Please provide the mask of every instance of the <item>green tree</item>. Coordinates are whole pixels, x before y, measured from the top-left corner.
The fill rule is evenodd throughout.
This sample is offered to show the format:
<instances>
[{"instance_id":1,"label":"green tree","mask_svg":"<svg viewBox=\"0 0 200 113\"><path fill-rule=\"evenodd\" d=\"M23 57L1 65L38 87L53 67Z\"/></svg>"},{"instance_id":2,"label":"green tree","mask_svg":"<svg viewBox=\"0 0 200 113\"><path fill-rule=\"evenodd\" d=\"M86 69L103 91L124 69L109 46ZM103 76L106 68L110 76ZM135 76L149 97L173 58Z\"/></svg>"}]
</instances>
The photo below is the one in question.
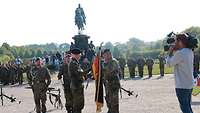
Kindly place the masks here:
<instances>
[{"instance_id":1,"label":"green tree","mask_svg":"<svg viewBox=\"0 0 200 113\"><path fill-rule=\"evenodd\" d=\"M42 51L40 50L42 49L38 49L36 55L38 57L42 57L43 55Z\"/></svg>"}]
</instances>

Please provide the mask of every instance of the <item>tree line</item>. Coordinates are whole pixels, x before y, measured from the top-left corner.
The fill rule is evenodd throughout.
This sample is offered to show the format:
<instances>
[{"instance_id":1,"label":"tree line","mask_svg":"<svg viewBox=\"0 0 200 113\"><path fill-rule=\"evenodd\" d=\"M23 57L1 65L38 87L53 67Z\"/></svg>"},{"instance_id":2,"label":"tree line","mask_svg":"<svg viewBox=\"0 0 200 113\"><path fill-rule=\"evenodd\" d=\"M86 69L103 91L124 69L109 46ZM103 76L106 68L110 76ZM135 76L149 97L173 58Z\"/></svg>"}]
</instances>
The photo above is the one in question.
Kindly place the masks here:
<instances>
[{"instance_id":1,"label":"tree line","mask_svg":"<svg viewBox=\"0 0 200 113\"><path fill-rule=\"evenodd\" d=\"M156 57L164 52L163 47L163 41L165 37L163 37L163 40L159 40L150 42L146 42L137 38L133 37L134 38L130 38L126 43L122 43L116 42L118 43L113 43L109 42L105 43L104 48L109 48L112 52L114 57L118 58L121 57L128 58L126 57L139 56L141 55L145 57L158 58ZM41 57L48 54L50 55L53 54L58 51L61 52L63 52L70 49L70 44L66 43L60 44L53 43L45 44L39 44L41 45L36 44L21 46L11 46L7 43L3 43L1 47L0 48L0 62L6 62L14 59L18 56L20 56L22 58L31 58L37 56L37 57ZM184 30L183 32L187 32L196 35L196 36L200 41L200 27L194 27L194 26ZM200 52L200 48L199 47L196 51Z\"/></svg>"}]
</instances>

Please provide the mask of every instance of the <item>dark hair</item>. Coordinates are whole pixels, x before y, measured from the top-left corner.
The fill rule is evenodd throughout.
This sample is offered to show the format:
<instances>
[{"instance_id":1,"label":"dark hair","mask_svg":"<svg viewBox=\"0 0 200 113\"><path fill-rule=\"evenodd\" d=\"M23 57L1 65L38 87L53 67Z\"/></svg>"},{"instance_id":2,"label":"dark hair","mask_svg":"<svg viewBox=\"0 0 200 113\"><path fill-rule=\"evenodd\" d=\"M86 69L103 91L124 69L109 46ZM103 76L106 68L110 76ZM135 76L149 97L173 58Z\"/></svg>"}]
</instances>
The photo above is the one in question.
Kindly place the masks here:
<instances>
[{"instance_id":1,"label":"dark hair","mask_svg":"<svg viewBox=\"0 0 200 113\"><path fill-rule=\"evenodd\" d=\"M198 47L198 39L194 36L188 33L183 33L185 34L178 34L176 35L176 39L177 41L181 41L186 47L186 48L193 49Z\"/></svg>"},{"instance_id":2,"label":"dark hair","mask_svg":"<svg viewBox=\"0 0 200 113\"><path fill-rule=\"evenodd\" d=\"M181 41L187 48L188 39L186 35L184 34L177 34L176 36L176 40L179 41Z\"/></svg>"}]
</instances>

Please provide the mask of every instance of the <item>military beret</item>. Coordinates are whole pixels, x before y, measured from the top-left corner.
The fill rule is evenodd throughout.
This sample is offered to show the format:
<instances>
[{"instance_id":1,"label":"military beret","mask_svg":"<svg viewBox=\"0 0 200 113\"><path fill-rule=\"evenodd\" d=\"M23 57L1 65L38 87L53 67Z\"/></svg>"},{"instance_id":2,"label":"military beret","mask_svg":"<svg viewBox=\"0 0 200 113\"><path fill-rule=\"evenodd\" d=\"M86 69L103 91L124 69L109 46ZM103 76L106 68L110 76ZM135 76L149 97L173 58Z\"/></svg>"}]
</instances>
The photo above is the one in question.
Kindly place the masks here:
<instances>
[{"instance_id":1,"label":"military beret","mask_svg":"<svg viewBox=\"0 0 200 113\"><path fill-rule=\"evenodd\" d=\"M37 56L36 61L40 61L41 59L42 58L38 57Z\"/></svg>"},{"instance_id":2,"label":"military beret","mask_svg":"<svg viewBox=\"0 0 200 113\"><path fill-rule=\"evenodd\" d=\"M105 49L103 52L103 54L110 52L110 49Z\"/></svg>"},{"instance_id":3,"label":"military beret","mask_svg":"<svg viewBox=\"0 0 200 113\"><path fill-rule=\"evenodd\" d=\"M78 48L73 48L71 51L72 54L80 54L81 52L82 51Z\"/></svg>"}]
</instances>

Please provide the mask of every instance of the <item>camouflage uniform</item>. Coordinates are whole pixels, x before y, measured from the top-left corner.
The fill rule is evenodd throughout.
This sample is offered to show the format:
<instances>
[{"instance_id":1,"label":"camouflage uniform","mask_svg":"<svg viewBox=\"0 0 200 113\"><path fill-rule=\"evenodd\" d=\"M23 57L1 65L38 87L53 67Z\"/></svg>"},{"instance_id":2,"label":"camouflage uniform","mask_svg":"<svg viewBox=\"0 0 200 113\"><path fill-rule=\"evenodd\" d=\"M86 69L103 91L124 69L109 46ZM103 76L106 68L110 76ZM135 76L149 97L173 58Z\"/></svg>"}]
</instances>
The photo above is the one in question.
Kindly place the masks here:
<instances>
[{"instance_id":1,"label":"camouflage uniform","mask_svg":"<svg viewBox=\"0 0 200 113\"><path fill-rule=\"evenodd\" d=\"M37 68L39 67L33 67L35 68L31 69L31 77L29 79L29 83L32 88L34 97L34 99L36 107L36 112L39 113L46 113L46 104L45 106L47 98L46 95L47 89L51 82L51 80L49 72L47 68L43 67Z\"/></svg>"},{"instance_id":2,"label":"camouflage uniform","mask_svg":"<svg viewBox=\"0 0 200 113\"><path fill-rule=\"evenodd\" d=\"M22 66L18 65L17 69L17 73L18 81L20 85L23 84L23 76L24 68Z\"/></svg>"},{"instance_id":3,"label":"camouflage uniform","mask_svg":"<svg viewBox=\"0 0 200 113\"><path fill-rule=\"evenodd\" d=\"M194 77L195 79L198 75L199 71L199 66L200 58L198 54L195 54L194 57L194 65L193 63L194 67Z\"/></svg>"},{"instance_id":4,"label":"camouflage uniform","mask_svg":"<svg viewBox=\"0 0 200 113\"><path fill-rule=\"evenodd\" d=\"M108 113L119 113L119 93L120 85L119 74L119 70L120 68L117 60L113 58L107 63L104 63L103 66L103 79L105 88L106 96L106 101L108 109Z\"/></svg>"},{"instance_id":5,"label":"camouflage uniform","mask_svg":"<svg viewBox=\"0 0 200 113\"><path fill-rule=\"evenodd\" d=\"M9 69L10 73L9 72L10 76L10 81L12 85L16 82L17 72L17 70L15 66L13 65L11 65Z\"/></svg>"},{"instance_id":6,"label":"camouflage uniform","mask_svg":"<svg viewBox=\"0 0 200 113\"><path fill-rule=\"evenodd\" d=\"M9 71L6 65L4 64L1 68L1 74L2 78L1 76L1 81L3 84L4 85L8 85L9 83Z\"/></svg>"},{"instance_id":7,"label":"camouflage uniform","mask_svg":"<svg viewBox=\"0 0 200 113\"><path fill-rule=\"evenodd\" d=\"M126 64L126 60L123 58L119 58L118 62L119 60L119 63L121 72L120 75L121 75L120 78L123 79L124 79L124 69Z\"/></svg>"},{"instance_id":8,"label":"camouflage uniform","mask_svg":"<svg viewBox=\"0 0 200 113\"><path fill-rule=\"evenodd\" d=\"M27 65L25 69L25 70L27 77L28 81L29 80L31 76L31 72L32 66L31 65Z\"/></svg>"},{"instance_id":9,"label":"camouflage uniform","mask_svg":"<svg viewBox=\"0 0 200 113\"><path fill-rule=\"evenodd\" d=\"M127 61L127 65L129 70L129 73L131 78L135 78L135 70L137 63L137 61L133 58L134 59L129 58Z\"/></svg>"},{"instance_id":10,"label":"camouflage uniform","mask_svg":"<svg viewBox=\"0 0 200 113\"><path fill-rule=\"evenodd\" d=\"M71 60L69 65L69 69L71 80L71 82L70 87L72 91L73 103L73 113L81 113L83 108L84 108L84 88L83 84L84 78L83 80L84 74L84 73L80 66L79 61L78 62L75 58L71 58L73 59Z\"/></svg>"},{"instance_id":11,"label":"camouflage uniform","mask_svg":"<svg viewBox=\"0 0 200 113\"><path fill-rule=\"evenodd\" d=\"M61 65L58 75L58 77L59 81L62 77L63 79L64 84L63 85L64 89L64 93L66 102L65 104L66 110L69 112L67 113L72 113L73 111L73 103L72 92L70 88L71 79L68 71L69 67L68 64L65 64Z\"/></svg>"},{"instance_id":12,"label":"camouflage uniform","mask_svg":"<svg viewBox=\"0 0 200 113\"><path fill-rule=\"evenodd\" d=\"M144 66L145 64L145 59L143 58L139 58L137 62L138 66L139 76L142 77L143 77Z\"/></svg>"},{"instance_id":13,"label":"camouflage uniform","mask_svg":"<svg viewBox=\"0 0 200 113\"><path fill-rule=\"evenodd\" d=\"M152 72L154 63L153 59L149 58L146 60L146 63L148 70L149 77L152 77Z\"/></svg>"},{"instance_id":14,"label":"camouflage uniform","mask_svg":"<svg viewBox=\"0 0 200 113\"><path fill-rule=\"evenodd\" d=\"M160 74L162 76L164 76L164 72L165 62L165 58L162 56L159 57L159 62Z\"/></svg>"}]
</instances>

